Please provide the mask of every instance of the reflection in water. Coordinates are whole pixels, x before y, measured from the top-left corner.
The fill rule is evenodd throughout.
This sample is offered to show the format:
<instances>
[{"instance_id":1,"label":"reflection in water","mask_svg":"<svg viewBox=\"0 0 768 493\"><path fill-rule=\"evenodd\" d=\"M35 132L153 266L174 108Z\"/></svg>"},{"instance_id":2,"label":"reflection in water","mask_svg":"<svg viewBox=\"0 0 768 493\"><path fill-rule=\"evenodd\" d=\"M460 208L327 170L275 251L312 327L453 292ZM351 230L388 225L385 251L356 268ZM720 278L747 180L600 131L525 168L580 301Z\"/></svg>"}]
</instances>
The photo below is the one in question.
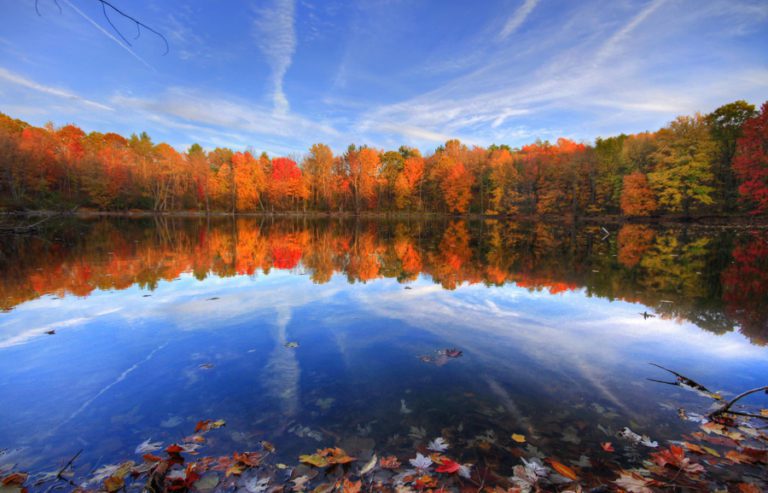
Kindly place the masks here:
<instances>
[{"instance_id":1,"label":"reflection in water","mask_svg":"<svg viewBox=\"0 0 768 493\"><path fill-rule=\"evenodd\" d=\"M225 419L228 425L206 444L207 455L254 449L262 439L276 443L280 460L287 463L318 447L337 446L362 457L374 450L403 458L439 435L446 438L463 461L509 469L518 457L553 456L572 466L604 455L601 442L616 442L616 462L626 466L644 455L638 446L619 442L616 433L626 426L662 442L696 430L696 424L679 420L676 409L701 410L701 397L646 380L659 374L649 361L680 370L727 396L760 384L768 370L767 335L768 250L765 231L742 232L686 227L620 226L606 235L601 227L492 221L379 221L147 218L83 220L57 225L35 237L3 237L0 261L0 396L0 445L16 452L0 456L0 467L11 457L25 470L41 472L83 450L77 465L82 474L123 458L147 439L170 444L189 434L199 419ZM456 347L463 355L434 365L437 354ZM525 445L511 440L514 433L529 437Z\"/></svg>"},{"instance_id":2,"label":"reflection in water","mask_svg":"<svg viewBox=\"0 0 768 493\"><path fill-rule=\"evenodd\" d=\"M152 291L163 280L172 280L190 270L199 281L211 274L221 277L300 269L318 284L328 283L334 274L343 273L350 283L367 282L377 278L393 278L405 284L424 273L445 289L452 290L463 284L514 285L555 294L584 287L589 295L644 303L665 319L689 320L706 330L721 334L738 328L756 343L764 345L768 336L768 234L765 230L737 235L731 230L710 230L691 227L662 228L628 223L606 238L601 227L537 223L525 224L494 221L413 222L289 220L274 221L245 219L192 220L160 218L135 220L103 220L72 223L49 232L43 237L2 237L4 255L0 260L0 305L5 310L45 294L86 296L97 289L125 289L135 284Z\"/></svg>"}]
</instances>

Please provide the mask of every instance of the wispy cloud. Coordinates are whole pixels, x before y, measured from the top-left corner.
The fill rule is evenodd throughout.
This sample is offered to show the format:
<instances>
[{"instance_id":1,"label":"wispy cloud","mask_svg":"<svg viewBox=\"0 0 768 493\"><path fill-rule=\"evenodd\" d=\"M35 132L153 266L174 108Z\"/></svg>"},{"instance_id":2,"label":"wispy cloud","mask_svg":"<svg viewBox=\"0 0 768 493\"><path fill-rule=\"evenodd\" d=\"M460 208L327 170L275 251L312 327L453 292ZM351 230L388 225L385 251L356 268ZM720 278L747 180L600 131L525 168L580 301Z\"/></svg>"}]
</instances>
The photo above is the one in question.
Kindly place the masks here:
<instances>
[{"instance_id":1,"label":"wispy cloud","mask_svg":"<svg viewBox=\"0 0 768 493\"><path fill-rule=\"evenodd\" d=\"M310 120L294 114L272 112L269 108L252 104L253 103L224 95L219 96L194 89L173 86L160 95L155 96L139 97L120 94L111 97L112 105L128 110L141 111L156 117L164 118L167 125L195 125L199 129L200 125L217 127L221 129L251 133L253 139L257 135L266 135L297 138L324 137L339 135L337 131L330 125Z\"/></svg>"},{"instance_id":2,"label":"wispy cloud","mask_svg":"<svg viewBox=\"0 0 768 493\"><path fill-rule=\"evenodd\" d=\"M58 97L67 99L81 103L90 107L102 110L112 111L114 109L105 105L82 97L72 92L56 87L41 84L10 71L0 67L0 79L5 80L17 85L42 93Z\"/></svg>"},{"instance_id":3,"label":"wispy cloud","mask_svg":"<svg viewBox=\"0 0 768 493\"><path fill-rule=\"evenodd\" d=\"M507 38L516 31L524 23L526 19L534 9L539 2L539 0L524 0L524 2L513 14L507 21L498 36L501 41Z\"/></svg>"},{"instance_id":4,"label":"wispy cloud","mask_svg":"<svg viewBox=\"0 0 768 493\"><path fill-rule=\"evenodd\" d=\"M272 98L275 112L286 113L289 109L289 103L284 91L283 82L288 69L291 65L297 42L295 28L295 0L273 0L272 5L256 10L256 18L253 23L254 29L253 35L259 48L265 56L272 70L271 79L273 89Z\"/></svg>"}]
</instances>

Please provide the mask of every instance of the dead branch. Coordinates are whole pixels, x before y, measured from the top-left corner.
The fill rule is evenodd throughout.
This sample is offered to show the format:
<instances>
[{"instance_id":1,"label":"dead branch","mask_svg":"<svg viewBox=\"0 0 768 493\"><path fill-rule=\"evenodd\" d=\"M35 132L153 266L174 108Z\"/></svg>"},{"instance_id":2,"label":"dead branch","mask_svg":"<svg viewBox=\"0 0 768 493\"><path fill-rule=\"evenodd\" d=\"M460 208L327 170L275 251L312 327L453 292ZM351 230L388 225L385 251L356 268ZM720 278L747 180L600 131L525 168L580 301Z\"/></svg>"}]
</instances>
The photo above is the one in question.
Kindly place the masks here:
<instances>
[{"instance_id":1,"label":"dead branch","mask_svg":"<svg viewBox=\"0 0 768 493\"><path fill-rule=\"evenodd\" d=\"M762 391L768 392L768 385L743 392L735 397L718 409L710 413L708 417L712 418L729 412L729 409L739 400L749 395ZM768 420L768 417L760 415L750 414L734 411L730 411L731 414L747 415L748 416Z\"/></svg>"},{"instance_id":2,"label":"dead branch","mask_svg":"<svg viewBox=\"0 0 768 493\"><path fill-rule=\"evenodd\" d=\"M163 41L165 48L163 55L169 54L169 43L164 35L132 16L124 12L106 0L96 0L101 4L104 17L115 32L128 46L132 46L131 43L115 25L109 15L110 10L125 19L133 23L136 28L136 34L133 39L139 39L142 28L156 35ZM35 10L40 17L41 15L39 8L39 0L35 0ZM62 11L61 7L57 0L52 0L61 14Z\"/></svg>"}]
</instances>

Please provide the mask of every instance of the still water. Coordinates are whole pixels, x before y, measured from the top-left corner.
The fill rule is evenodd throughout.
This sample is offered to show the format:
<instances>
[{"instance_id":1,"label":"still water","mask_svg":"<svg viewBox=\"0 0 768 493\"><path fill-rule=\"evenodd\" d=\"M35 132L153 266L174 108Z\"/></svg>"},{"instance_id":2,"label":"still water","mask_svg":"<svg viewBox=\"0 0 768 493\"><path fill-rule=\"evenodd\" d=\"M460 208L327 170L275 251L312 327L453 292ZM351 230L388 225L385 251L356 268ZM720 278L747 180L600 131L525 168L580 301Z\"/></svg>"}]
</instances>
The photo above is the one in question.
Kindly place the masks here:
<instances>
[{"instance_id":1,"label":"still water","mask_svg":"<svg viewBox=\"0 0 768 493\"><path fill-rule=\"evenodd\" d=\"M208 441L205 453L213 455L256 447L262 439L276 444L281 461L295 462L298 454L338 444L351 454L380 453L410 454L416 444L443 435L467 461L496 461L501 468L518 460L503 450L515 449L518 456L554 456L564 463L582 465L625 426L663 444L697 428L677 417L678 407L703 413L711 404L700 396L647 379L672 380L651 362L676 370L727 396L765 384L768 367L768 233L764 230L629 225L608 227L485 221L329 221L298 219L142 219L82 220L52 224L37 236L0 238L0 463L33 472L56 470L81 449L76 468L79 474L135 456L134 449L147 438L168 444L190 434L200 419L224 419L227 426ZM638 451L624 446L616 459L631 460ZM512 443L511 434L525 435L525 444Z\"/></svg>"}]
</instances>

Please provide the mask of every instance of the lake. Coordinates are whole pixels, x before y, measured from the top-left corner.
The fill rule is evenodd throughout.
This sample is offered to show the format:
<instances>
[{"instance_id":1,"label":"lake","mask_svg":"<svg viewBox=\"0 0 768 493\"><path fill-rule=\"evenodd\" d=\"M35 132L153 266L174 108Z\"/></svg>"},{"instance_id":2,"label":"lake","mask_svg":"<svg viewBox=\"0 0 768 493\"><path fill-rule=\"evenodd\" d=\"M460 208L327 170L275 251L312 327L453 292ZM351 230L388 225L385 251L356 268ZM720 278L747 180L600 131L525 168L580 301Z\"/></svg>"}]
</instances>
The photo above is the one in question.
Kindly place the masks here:
<instances>
[{"instance_id":1,"label":"lake","mask_svg":"<svg viewBox=\"0 0 768 493\"><path fill-rule=\"evenodd\" d=\"M727 397L766 384L768 369L768 234L765 229L640 224L610 225L443 220L374 220L286 218L162 218L54 219L37 235L0 237L0 469L55 473L82 449L73 466L76 477L84 477L103 465L142 458L134 452L145 439L168 445L192 434L199 420L224 420L227 425L206 435L205 456L259 448L265 439L275 445L277 462L295 464L299 455L335 445L358 457L394 455L405 461L437 436L446 439L455 458L510 474L521 458L553 457L587 477L610 462L626 467L646 456L646 447L616 435L625 427L665 446L697 431L699 423L681 419L677 409L704 414L713 404L707 397L648 379L674 381L674 377L650 362L672 369ZM759 475L746 466L721 471L725 477ZM758 394L752 403L768 408L768 396ZM616 448L608 460L604 442Z\"/></svg>"}]
</instances>

